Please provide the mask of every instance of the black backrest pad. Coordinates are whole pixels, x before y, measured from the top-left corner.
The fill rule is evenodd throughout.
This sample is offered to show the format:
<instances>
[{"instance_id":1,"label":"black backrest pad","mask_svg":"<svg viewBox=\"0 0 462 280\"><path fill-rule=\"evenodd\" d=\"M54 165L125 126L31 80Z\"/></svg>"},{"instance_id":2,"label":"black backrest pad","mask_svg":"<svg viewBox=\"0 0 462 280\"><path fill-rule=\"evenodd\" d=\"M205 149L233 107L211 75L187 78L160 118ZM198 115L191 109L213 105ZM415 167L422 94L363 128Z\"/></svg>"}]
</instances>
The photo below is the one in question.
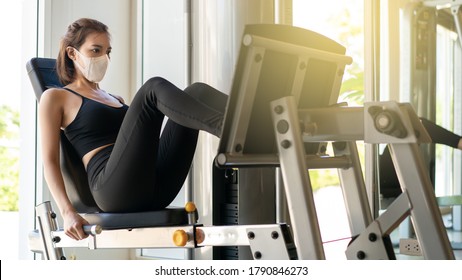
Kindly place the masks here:
<instances>
[{"instance_id":1,"label":"black backrest pad","mask_svg":"<svg viewBox=\"0 0 462 280\"><path fill-rule=\"evenodd\" d=\"M49 88L63 87L59 80L58 76L56 72L56 60L49 58L33 58L27 63L26 68L34 90L37 100L39 101L43 92Z\"/></svg>"},{"instance_id":2,"label":"black backrest pad","mask_svg":"<svg viewBox=\"0 0 462 280\"><path fill-rule=\"evenodd\" d=\"M267 49L264 55L250 118L243 153L247 154L269 154L277 152L271 119L270 102L288 95L292 86L298 65L298 57L290 53ZM336 54L344 55L346 50L343 46L320 34L308 30L286 25L263 24L247 25L243 33L291 44ZM337 64L314 58L309 60L303 84L298 106L303 109L323 107L328 106L332 99L336 101L338 96L333 96L333 85L337 72ZM233 117L235 112L240 113L234 109L238 106L237 101L242 82L246 80L246 61L249 48L241 43L241 48L228 104L221 142L220 141L219 153L226 152L227 142L230 137Z\"/></svg>"},{"instance_id":3,"label":"black backrest pad","mask_svg":"<svg viewBox=\"0 0 462 280\"><path fill-rule=\"evenodd\" d=\"M68 140L61 131L61 150L60 154L61 160L61 166L67 194L73 205L77 211L87 213L100 211L95 202L91 194L85 169L81 160ZM62 87L56 72L56 60L49 58L33 58L27 63L26 68L37 99L39 102L43 92L49 88Z\"/></svg>"}]
</instances>

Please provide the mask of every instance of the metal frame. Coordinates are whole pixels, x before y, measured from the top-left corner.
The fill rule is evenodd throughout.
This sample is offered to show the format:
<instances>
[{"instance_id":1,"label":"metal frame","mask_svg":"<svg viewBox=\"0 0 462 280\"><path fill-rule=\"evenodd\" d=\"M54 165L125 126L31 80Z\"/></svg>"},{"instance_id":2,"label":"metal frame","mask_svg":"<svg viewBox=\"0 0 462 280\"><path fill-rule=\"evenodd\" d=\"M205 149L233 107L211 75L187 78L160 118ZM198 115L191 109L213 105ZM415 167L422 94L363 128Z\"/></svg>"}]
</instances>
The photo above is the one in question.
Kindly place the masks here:
<instances>
[{"instance_id":1,"label":"metal frame","mask_svg":"<svg viewBox=\"0 0 462 280\"><path fill-rule=\"evenodd\" d=\"M337 67L335 72L339 74L335 76L333 83L330 104L336 103L343 76L345 66L352 63L352 58L347 56L292 44L262 37L248 34L243 36L243 45L247 47L248 51L245 62L244 74L239 89L237 103L235 107L236 111L233 116L233 123L227 144L226 151L230 151L225 156L239 156L243 155L244 146L251 114L251 110L256 94L262 63L266 50L279 51L279 52L293 54L299 57L298 61L300 66L297 70L292 86L291 93L298 100L306 69L307 61L311 58L321 59L325 61L336 63Z\"/></svg>"},{"instance_id":2,"label":"metal frame","mask_svg":"<svg viewBox=\"0 0 462 280\"><path fill-rule=\"evenodd\" d=\"M459 39L459 43L460 43L462 47L462 16L460 12L460 8L462 5L462 1L460 0L422 0L422 3L426 6L430 7L434 7L438 9L441 8L450 8L451 12L452 17L453 15L454 22Z\"/></svg>"},{"instance_id":3,"label":"metal frame","mask_svg":"<svg viewBox=\"0 0 462 280\"><path fill-rule=\"evenodd\" d=\"M410 105L391 102L372 102L358 108L337 107L297 110L297 100L304 75L297 73L292 84L291 96L273 100L270 107L278 151L277 155L245 155L243 151L250 114L261 69L261 64L266 48L297 54L302 65L310 55L336 63L337 69L331 99L338 93L345 65L351 62L351 58L345 56L302 47L256 36L245 35L243 44L251 48L246 63L246 78L241 81L238 105L235 112L227 152L217 155L217 164L224 166L280 166L293 235L289 232L289 227L283 224L222 226L201 226L193 219L189 225L165 227L107 230L94 229L90 237L81 241L75 241L66 236L56 223L54 214L48 202L37 207L38 229L30 233L30 249L41 254L47 259L63 259L63 247L83 247L91 249L108 248L168 248L177 247L194 248L202 246L250 246L254 259L325 259L308 169L313 168L338 168L352 232L356 236L345 253L349 259L394 259L387 236L407 215L413 218L416 233L426 259L455 259L438 208L428 173L423 165L418 143L431 140ZM373 222L355 143L358 139L369 143L388 143L391 147L393 161L404 193L382 214ZM337 142L335 156L329 157L305 154L303 142Z\"/></svg>"},{"instance_id":4,"label":"metal frame","mask_svg":"<svg viewBox=\"0 0 462 280\"><path fill-rule=\"evenodd\" d=\"M430 141L429 137L410 106L393 102L368 102L364 108L331 108L296 111L294 96L288 96L272 102L271 107L275 132L278 145L279 159L293 231L293 240L287 226L275 224L265 225L211 226L197 225L192 218L190 225L152 228L108 230L100 231L94 228L89 238L79 241L71 240L58 227L50 203L41 204L36 209L39 229L30 234L30 247L32 251L42 253L45 259L64 259L63 247L82 247L91 249L110 248L171 248L181 246L187 248L196 248L202 246L250 246L254 259L321 259L325 258L308 171L307 163L311 158L305 156L303 142L316 141L339 141L345 143L340 156L349 158L349 167L345 167L345 161L332 160L327 157L321 157L317 160L323 166L334 166L338 163L344 195L352 232L357 235L346 250L347 259L395 259L387 237L407 216L411 216L423 254L426 259L454 259L454 255L442 220L429 176L425 166L417 143ZM392 157L404 193L380 216L376 220L372 221L365 188L357 159L357 153L353 141L363 139L369 143L388 143L392 152ZM174 236L179 232L185 236L183 243L175 241ZM347 121L349 125L337 126L340 120ZM342 134L342 130L349 130L351 134ZM300 129L300 119L303 127L308 129ZM274 242L270 247L268 242Z\"/></svg>"},{"instance_id":5,"label":"metal frame","mask_svg":"<svg viewBox=\"0 0 462 280\"><path fill-rule=\"evenodd\" d=\"M322 244L318 235L319 230L305 160L302 142L317 141L344 141L344 147L350 149L351 164L349 168L340 172L342 187L352 232L359 234L351 243L346 252L347 259L395 259L387 236L407 215L412 217L417 237L420 242L425 259L454 259L454 255L441 217L430 179L417 143L431 140L410 106L393 102L368 102L364 108L332 108L298 111L300 118L296 116L295 98L289 96L272 102L271 106L279 154L291 219L293 224L294 238L300 257L323 259ZM353 140L363 140L367 143L386 143L390 144L394 164L404 193L376 220L372 221L365 188L357 161L357 156ZM300 131L300 120L308 130ZM361 135L359 126L364 129ZM352 133L343 134L345 130Z\"/></svg>"},{"instance_id":6,"label":"metal frame","mask_svg":"<svg viewBox=\"0 0 462 280\"><path fill-rule=\"evenodd\" d=\"M107 230L103 230L94 225L87 228L89 235L86 239L76 241L67 236L58 226L56 222L56 217L49 201L36 206L38 229L33 231L29 235L29 246L31 251L42 254L42 259L53 260L65 260L63 248L87 248L92 250L99 249L130 248L196 248L206 246L250 246L254 259L268 260L273 259L297 259L289 226L282 224L225 226L204 226L193 222L188 225L184 225L164 227L130 228Z\"/></svg>"},{"instance_id":7,"label":"metal frame","mask_svg":"<svg viewBox=\"0 0 462 280\"><path fill-rule=\"evenodd\" d=\"M287 202L290 216L295 235L294 238L299 256L303 259L323 259L325 258L312 190L311 184L304 157L305 153L302 141L300 137L301 133L298 123L298 118L294 98L292 97L287 101L293 101L287 104L279 103L275 101L272 104L273 120L276 130L276 137L278 145L279 157Z\"/></svg>"}]
</instances>

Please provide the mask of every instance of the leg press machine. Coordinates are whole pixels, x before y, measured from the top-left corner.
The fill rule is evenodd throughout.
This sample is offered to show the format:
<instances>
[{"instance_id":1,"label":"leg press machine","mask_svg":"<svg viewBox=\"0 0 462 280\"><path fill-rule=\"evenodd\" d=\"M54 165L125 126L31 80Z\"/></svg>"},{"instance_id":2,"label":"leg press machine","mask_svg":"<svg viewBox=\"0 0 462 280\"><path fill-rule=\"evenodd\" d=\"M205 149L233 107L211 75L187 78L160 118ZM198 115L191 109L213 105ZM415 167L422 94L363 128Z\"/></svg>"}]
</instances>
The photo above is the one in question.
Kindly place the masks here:
<instances>
[{"instance_id":1,"label":"leg press machine","mask_svg":"<svg viewBox=\"0 0 462 280\"><path fill-rule=\"evenodd\" d=\"M289 224L278 223L261 225L208 226L197 223L198 212L193 204L187 204L184 209L170 208L160 211L133 213L102 213L84 190L76 189L71 180L84 175L62 168L71 178L66 180L69 197L76 197L76 208L93 225L85 228L90 237L80 241L70 239L57 224L55 215L49 201L36 206L37 229L31 232L29 238L30 249L46 259L65 259L63 248L81 247L90 249L115 248L196 248L204 246L250 246L254 259L296 259L319 260L325 257L308 170L319 168L338 168L351 231L352 240L346 250L346 258L356 260L379 259L395 259L389 235L405 217L410 216L425 259L455 259L441 216L430 179L419 152L418 143L431 141L410 105L393 102L371 102L362 107L350 107L336 105L345 66L351 63L351 58L344 55L346 49L320 34L290 26L278 25L249 25L245 29L237 68L224 122L223 132L215 162L221 168L280 167L290 220ZM403 192L387 210L376 219L372 218L356 145L358 139L368 143L389 143ZM38 99L47 86L60 86L54 74L54 60L36 58L27 63L28 71ZM333 142L334 156L309 151L313 147L321 150L325 142ZM68 156L66 143L62 143L64 156Z\"/></svg>"}]
</instances>

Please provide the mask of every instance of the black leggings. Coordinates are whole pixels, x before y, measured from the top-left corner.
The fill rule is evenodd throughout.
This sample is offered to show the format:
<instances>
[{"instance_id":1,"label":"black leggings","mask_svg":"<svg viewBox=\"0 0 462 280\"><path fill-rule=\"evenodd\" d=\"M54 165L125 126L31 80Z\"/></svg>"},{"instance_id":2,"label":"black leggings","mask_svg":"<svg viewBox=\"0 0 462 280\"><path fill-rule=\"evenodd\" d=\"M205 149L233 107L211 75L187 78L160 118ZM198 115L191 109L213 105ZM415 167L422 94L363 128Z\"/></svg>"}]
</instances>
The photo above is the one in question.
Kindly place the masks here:
<instances>
[{"instance_id":1,"label":"black leggings","mask_svg":"<svg viewBox=\"0 0 462 280\"><path fill-rule=\"evenodd\" d=\"M127 112L114 145L104 149L92 158L87 167L92 194L99 208L106 212L132 212L163 209L171 203L180 190L189 171L197 143L198 130L203 130L220 137L224 112L227 101L227 95L203 83L197 83L190 86L183 91L164 79L156 77L149 80L138 91ZM165 115L169 118L161 134L162 125Z\"/></svg>"}]
</instances>

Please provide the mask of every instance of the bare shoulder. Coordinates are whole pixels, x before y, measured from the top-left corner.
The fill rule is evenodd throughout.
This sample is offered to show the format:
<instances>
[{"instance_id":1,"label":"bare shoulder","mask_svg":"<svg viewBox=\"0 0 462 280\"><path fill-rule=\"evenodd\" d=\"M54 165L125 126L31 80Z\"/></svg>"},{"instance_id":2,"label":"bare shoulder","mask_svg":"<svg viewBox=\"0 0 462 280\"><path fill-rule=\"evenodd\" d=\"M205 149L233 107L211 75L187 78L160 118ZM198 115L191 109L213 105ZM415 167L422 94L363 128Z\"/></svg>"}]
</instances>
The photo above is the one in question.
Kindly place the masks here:
<instances>
[{"instance_id":1,"label":"bare shoulder","mask_svg":"<svg viewBox=\"0 0 462 280\"><path fill-rule=\"evenodd\" d=\"M43 93L40 99L40 103L45 102L50 102L55 104L56 105L63 105L67 103L74 103L78 102L82 99L81 98L65 89L61 88L50 88L43 92Z\"/></svg>"},{"instance_id":2,"label":"bare shoulder","mask_svg":"<svg viewBox=\"0 0 462 280\"><path fill-rule=\"evenodd\" d=\"M67 91L61 88L49 88L43 92L40 98L40 103L45 102L54 101L56 102L65 97Z\"/></svg>"},{"instance_id":3,"label":"bare shoulder","mask_svg":"<svg viewBox=\"0 0 462 280\"><path fill-rule=\"evenodd\" d=\"M64 112L64 108L66 108L73 105L73 103L77 103L81 100L71 93L64 89L58 88L50 88L43 92L39 102L39 107L40 107L48 111L51 110L55 111L58 110Z\"/></svg>"}]
</instances>

